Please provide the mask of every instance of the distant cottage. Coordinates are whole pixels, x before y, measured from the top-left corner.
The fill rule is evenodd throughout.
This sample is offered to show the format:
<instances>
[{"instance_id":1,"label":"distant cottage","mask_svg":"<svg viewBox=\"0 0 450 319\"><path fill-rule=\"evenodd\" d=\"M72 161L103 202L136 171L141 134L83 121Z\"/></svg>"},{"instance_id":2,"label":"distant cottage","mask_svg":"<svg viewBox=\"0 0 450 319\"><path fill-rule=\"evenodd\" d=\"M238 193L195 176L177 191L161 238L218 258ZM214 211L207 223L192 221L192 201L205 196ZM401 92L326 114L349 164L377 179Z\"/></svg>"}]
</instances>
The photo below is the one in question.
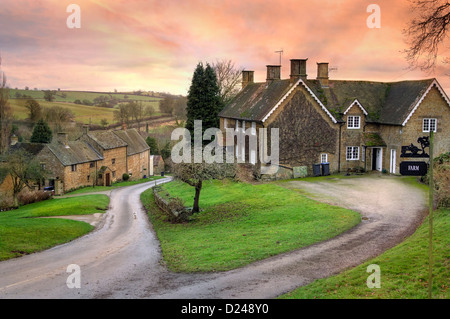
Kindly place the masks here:
<instances>
[{"instance_id":1,"label":"distant cottage","mask_svg":"<svg viewBox=\"0 0 450 319\"><path fill-rule=\"evenodd\" d=\"M11 146L11 150L22 149L36 156L39 160L42 166L48 173L46 180L42 182L41 186L54 186L56 194L62 194L70 190L87 186L109 186L114 182L122 179L125 173L129 175L131 179L139 179L149 176L151 171L150 148L137 130L133 129L118 131L89 131L86 125L83 135L74 141L69 141L66 133L58 133L51 143L47 144L19 143Z\"/></svg>"},{"instance_id":2,"label":"distant cottage","mask_svg":"<svg viewBox=\"0 0 450 319\"><path fill-rule=\"evenodd\" d=\"M313 165L320 163L328 163L330 172L340 172L349 170L382 171L399 174L400 155L403 146L418 143L418 139L429 134L431 130L435 132L435 155L450 151L450 100L436 79L394 82L350 81L329 79L328 63L317 63L317 79L308 79L306 72L307 59L292 59L290 79L280 79L281 65L267 65L267 81L260 83L254 83L254 71L243 71L242 91L220 112L220 125L224 135L226 128L250 132L249 134L259 135L259 128L279 128L279 136L280 168L275 177L292 177L294 169L300 167L309 175L313 175ZM255 165L263 165L258 161L260 149L249 149L247 144L239 149L234 142L224 141L225 145L238 156Z\"/></svg>"}]
</instances>

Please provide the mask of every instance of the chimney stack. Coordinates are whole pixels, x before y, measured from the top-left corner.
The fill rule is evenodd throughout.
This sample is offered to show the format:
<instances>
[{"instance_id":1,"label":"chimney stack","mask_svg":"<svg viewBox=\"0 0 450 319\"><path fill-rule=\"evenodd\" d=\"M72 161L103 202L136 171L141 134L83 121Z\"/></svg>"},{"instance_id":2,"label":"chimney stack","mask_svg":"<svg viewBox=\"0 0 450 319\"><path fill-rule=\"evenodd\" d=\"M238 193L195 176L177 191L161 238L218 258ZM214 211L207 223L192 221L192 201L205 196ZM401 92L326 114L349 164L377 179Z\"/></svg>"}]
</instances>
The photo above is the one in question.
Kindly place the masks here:
<instances>
[{"instance_id":1,"label":"chimney stack","mask_svg":"<svg viewBox=\"0 0 450 319\"><path fill-rule=\"evenodd\" d=\"M269 84L275 80L280 80L281 76L281 65L267 65L267 80L266 78L267 84Z\"/></svg>"},{"instance_id":2,"label":"chimney stack","mask_svg":"<svg viewBox=\"0 0 450 319\"><path fill-rule=\"evenodd\" d=\"M242 70L242 89L246 87L249 84L254 82L254 71L248 71L244 70L243 72Z\"/></svg>"},{"instance_id":3,"label":"chimney stack","mask_svg":"<svg viewBox=\"0 0 450 319\"><path fill-rule=\"evenodd\" d=\"M292 84L300 79L305 80L307 79L306 68L306 64L308 59L291 59L291 71L290 78Z\"/></svg>"},{"instance_id":4,"label":"chimney stack","mask_svg":"<svg viewBox=\"0 0 450 319\"><path fill-rule=\"evenodd\" d=\"M89 125L85 124L84 126L83 124L83 131L86 136L89 132Z\"/></svg>"},{"instance_id":5,"label":"chimney stack","mask_svg":"<svg viewBox=\"0 0 450 319\"><path fill-rule=\"evenodd\" d=\"M57 141L63 145L67 148L69 148L68 141L68 134L63 132L59 132L57 135Z\"/></svg>"},{"instance_id":6,"label":"chimney stack","mask_svg":"<svg viewBox=\"0 0 450 319\"><path fill-rule=\"evenodd\" d=\"M328 67L329 63L317 63L318 67L317 76L317 81L318 79L322 87L328 87L329 83L329 74Z\"/></svg>"}]
</instances>

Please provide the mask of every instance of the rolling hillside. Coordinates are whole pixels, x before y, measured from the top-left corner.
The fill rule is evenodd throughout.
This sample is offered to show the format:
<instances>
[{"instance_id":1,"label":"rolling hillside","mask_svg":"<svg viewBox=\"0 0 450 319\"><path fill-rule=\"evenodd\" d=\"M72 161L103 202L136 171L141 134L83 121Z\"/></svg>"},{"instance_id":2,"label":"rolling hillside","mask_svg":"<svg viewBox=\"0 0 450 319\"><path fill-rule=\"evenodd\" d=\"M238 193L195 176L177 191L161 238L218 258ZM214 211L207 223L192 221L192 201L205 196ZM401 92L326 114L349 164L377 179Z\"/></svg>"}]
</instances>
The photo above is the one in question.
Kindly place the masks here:
<instances>
[{"instance_id":1,"label":"rolling hillside","mask_svg":"<svg viewBox=\"0 0 450 319\"><path fill-rule=\"evenodd\" d=\"M125 103L131 101L140 101L145 105L152 105L156 113L155 116L160 115L159 108L159 102L162 98L158 96L140 95L129 93L92 92L78 91L57 91L53 102L44 101L44 92L39 90L32 90L10 89L10 97L9 101L15 118L19 120L27 119L28 111L24 104L30 97L38 101L43 108L47 107L58 106L64 107L70 109L75 116L76 122L85 123L100 124L101 119L106 119L109 123L113 123L113 116L114 108L85 105L81 104L76 104L75 101L88 101L93 103L94 99L98 97L103 96L116 99L121 103Z\"/></svg>"}]
</instances>

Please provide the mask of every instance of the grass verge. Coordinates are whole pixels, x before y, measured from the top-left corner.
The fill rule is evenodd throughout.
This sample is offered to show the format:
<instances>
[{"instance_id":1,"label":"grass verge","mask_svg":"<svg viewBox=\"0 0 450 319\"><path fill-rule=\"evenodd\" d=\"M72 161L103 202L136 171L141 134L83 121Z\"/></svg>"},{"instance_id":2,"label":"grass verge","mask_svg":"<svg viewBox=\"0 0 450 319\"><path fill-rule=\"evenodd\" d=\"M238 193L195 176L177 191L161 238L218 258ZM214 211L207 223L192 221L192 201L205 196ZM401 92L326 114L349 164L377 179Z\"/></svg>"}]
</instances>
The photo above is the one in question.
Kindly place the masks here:
<instances>
[{"instance_id":1,"label":"grass verge","mask_svg":"<svg viewBox=\"0 0 450 319\"><path fill-rule=\"evenodd\" d=\"M320 203L272 183L256 185L226 181L205 182L201 193L200 204L203 211L194 215L189 223L181 224L172 224L167 221L167 216L155 206L152 189L143 192L141 198L148 212L161 244L164 259L171 271L190 272L222 271L237 268L258 260L313 244L333 237L357 225L360 221L360 215L353 211ZM180 197L189 205L193 202L194 189L178 180L163 185L163 192Z\"/></svg>"},{"instance_id":2,"label":"grass verge","mask_svg":"<svg viewBox=\"0 0 450 319\"><path fill-rule=\"evenodd\" d=\"M402 243L379 256L357 267L335 276L319 280L281 296L280 299L427 299L428 293L428 217L414 234L408 238ZM450 242L449 238L450 228L450 209L441 209L434 212L433 225L433 288L432 292L433 298L449 299L450 251ZM381 288L368 288L366 282L369 275L366 268L373 263L380 267L380 275Z\"/></svg>"},{"instance_id":3,"label":"grass verge","mask_svg":"<svg viewBox=\"0 0 450 319\"><path fill-rule=\"evenodd\" d=\"M36 217L60 216L67 215L83 215L104 212L107 208L109 204L109 198L105 195L88 195L71 198L53 199L23 206L16 210L9 211L0 213L0 261L43 250L70 241L91 231L94 227L87 223L65 219L41 218Z\"/></svg>"},{"instance_id":4,"label":"grass verge","mask_svg":"<svg viewBox=\"0 0 450 319\"><path fill-rule=\"evenodd\" d=\"M134 185L148 182L164 178L164 176L151 176L151 177L144 179L129 181L124 181L115 183L110 186L98 186L92 187L90 186L77 189L70 192L67 192L66 195L71 195L97 192L108 191L121 187L130 186Z\"/></svg>"}]
</instances>

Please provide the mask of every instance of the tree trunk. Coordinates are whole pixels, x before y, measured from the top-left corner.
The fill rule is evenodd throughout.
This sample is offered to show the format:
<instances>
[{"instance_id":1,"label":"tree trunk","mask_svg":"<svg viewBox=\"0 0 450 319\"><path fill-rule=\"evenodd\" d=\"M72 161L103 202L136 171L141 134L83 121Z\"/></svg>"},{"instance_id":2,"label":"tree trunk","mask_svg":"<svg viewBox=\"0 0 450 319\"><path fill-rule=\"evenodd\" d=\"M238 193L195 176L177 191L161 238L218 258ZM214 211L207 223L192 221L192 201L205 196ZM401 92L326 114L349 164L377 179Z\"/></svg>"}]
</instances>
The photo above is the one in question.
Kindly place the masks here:
<instances>
[{"instance_id":1,"label":"tree trunk","mask_svg":"<svg viewBox=\"0 0 450 319\"><path fill-rule=\"evenodd\" d=\"M195 193L193 209L192 213L197 213L200 211L199 206L199 201L200 193L202 186L202 182L201 180L196 184L195 189Z\"/></svg>"},{"instance_id":2,"label":"tree trunk","mask_svg":"<svg viewBox=\"0 0 450 319\"><path fill-rule=\"evenodd\" d=\"M18 208L19 206L18 194L17 193L13 193L13 206L14 208Z\"/></svg>"}]
</instances>

